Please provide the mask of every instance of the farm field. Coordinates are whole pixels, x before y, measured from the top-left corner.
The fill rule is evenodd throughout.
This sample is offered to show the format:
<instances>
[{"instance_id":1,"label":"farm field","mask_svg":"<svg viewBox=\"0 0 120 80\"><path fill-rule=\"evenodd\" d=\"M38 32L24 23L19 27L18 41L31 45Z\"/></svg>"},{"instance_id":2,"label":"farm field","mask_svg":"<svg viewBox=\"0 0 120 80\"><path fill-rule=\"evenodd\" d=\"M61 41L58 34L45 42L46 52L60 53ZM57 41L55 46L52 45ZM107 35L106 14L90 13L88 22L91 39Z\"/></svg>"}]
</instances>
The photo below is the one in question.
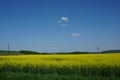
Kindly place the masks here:
<instances>
[{"instance_id":1,"label":"farm field","mask_svg":"<svg viewBox=\"0 0 120 80\"><path fill-rule=\"evenodd\" d=\"M113 54L64 54L40 55L19 55L15 56L15 55L4 56L0 56L0 80L38 80L120 80L120 55L119 53L115 53Z\"/></svg>"}]
</instances>

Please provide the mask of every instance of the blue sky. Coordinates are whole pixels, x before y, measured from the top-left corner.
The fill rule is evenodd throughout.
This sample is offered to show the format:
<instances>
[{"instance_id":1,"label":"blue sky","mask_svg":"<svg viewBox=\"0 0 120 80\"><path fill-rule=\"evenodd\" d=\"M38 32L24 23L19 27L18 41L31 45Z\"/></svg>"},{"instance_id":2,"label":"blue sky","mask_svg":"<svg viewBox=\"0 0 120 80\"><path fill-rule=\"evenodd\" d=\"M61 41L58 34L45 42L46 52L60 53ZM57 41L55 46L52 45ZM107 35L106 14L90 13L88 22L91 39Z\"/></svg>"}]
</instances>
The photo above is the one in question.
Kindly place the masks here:
<instances>
[{"instance_id":1,"label":"blue sky","mask_svg":"<svg viewBox=\"0 0 120 80\"><path fill-rule=\"evenodd\" d=\"M82 51L96 51L96 46L99 45L101 51L103 50L116 49L120 49L120 0L0 0L0 49L5 49L6 51L8 42L10 45L10 49L13 50L32 50L42 52L61 52Z\"/></svg>"}]
</instances>

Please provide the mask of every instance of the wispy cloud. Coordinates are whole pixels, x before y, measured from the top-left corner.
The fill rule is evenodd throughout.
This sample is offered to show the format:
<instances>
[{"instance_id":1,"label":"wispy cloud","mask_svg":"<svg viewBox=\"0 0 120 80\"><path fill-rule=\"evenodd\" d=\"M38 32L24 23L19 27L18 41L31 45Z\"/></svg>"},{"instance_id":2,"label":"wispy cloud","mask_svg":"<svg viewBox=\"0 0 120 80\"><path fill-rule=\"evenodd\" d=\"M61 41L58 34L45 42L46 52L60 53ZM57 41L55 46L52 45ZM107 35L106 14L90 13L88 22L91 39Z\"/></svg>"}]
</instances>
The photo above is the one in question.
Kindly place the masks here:
<instances>
[{"instance_id":1,"label":"wispy cloud","mask_svg":"<svg viewBox=\"0 0 120 80\"><path fill-rule=\"evenodd\" d=\"M81 35L78 33L72 33L73 38L74 37L77 37Z\"/></svg>"},{"instance_id":2,"label":"wispy cloud","mask_svg":"<svg viewBox=\"0 0 120 80\"><path fill-rule=\"evenodd\" d=\"M67 17L62 17L56 22L58 23L62 26L64 27L68 26L69 18Z\"/></svg>"},{"instance_id":3,"label":"wispy cloud","mask_svg":"<svg viewBox=\"0 0 120 80\"><path fill-rule=\"evenodd\" d=\"M61 21L66 22L70 21L69 20L68 17L61 17Z\"/></svg>"}]
</instances>

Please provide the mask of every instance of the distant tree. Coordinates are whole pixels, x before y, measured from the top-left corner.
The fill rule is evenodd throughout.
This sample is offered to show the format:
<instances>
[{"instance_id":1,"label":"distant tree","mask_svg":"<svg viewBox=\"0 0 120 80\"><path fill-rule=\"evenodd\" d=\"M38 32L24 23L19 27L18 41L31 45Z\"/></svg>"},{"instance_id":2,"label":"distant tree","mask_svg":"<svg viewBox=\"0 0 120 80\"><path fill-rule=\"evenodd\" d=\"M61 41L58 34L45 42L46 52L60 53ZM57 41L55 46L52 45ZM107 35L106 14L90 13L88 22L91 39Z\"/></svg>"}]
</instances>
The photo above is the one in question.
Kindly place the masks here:
<instances>
[{"instance_id":1,"label":"distant tree","mask_svg":"<svg viewBox=\"0 0 120 80\"><path fill-rule=\"evenodd\" d=\"M39 54L41 53L33 51L25 50L21 50L18 52L25 54Z\"/></svg>"}]
</instances>

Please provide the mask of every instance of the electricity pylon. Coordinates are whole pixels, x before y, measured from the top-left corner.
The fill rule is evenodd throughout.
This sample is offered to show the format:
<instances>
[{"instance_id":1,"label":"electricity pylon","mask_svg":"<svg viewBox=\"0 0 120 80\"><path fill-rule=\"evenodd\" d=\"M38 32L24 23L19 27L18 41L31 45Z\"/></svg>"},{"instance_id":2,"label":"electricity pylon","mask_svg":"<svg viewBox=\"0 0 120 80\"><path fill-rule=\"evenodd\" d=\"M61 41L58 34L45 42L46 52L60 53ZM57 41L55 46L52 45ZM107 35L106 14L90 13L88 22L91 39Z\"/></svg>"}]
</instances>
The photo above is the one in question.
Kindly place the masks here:
<instances>
[{"instance_id":1,"label":"electricity pylon","mask_svg":"<svg viewBox=\"0 0 120 80\"><path fill-rule=\"evenodd\" d=\"M97 45L97 49L96 47L98 54L99 52L99 45Z\"/></svg>"},{"instance_id":2,"label":"electricity pylon","mask_svg":"<svg viewBox=\"0 0 120 80\"><path fill-rule=\"evenodd\" d=\"M8 53L9 55L10 46L8 42Z\"/></svg>"}]
</instances>

